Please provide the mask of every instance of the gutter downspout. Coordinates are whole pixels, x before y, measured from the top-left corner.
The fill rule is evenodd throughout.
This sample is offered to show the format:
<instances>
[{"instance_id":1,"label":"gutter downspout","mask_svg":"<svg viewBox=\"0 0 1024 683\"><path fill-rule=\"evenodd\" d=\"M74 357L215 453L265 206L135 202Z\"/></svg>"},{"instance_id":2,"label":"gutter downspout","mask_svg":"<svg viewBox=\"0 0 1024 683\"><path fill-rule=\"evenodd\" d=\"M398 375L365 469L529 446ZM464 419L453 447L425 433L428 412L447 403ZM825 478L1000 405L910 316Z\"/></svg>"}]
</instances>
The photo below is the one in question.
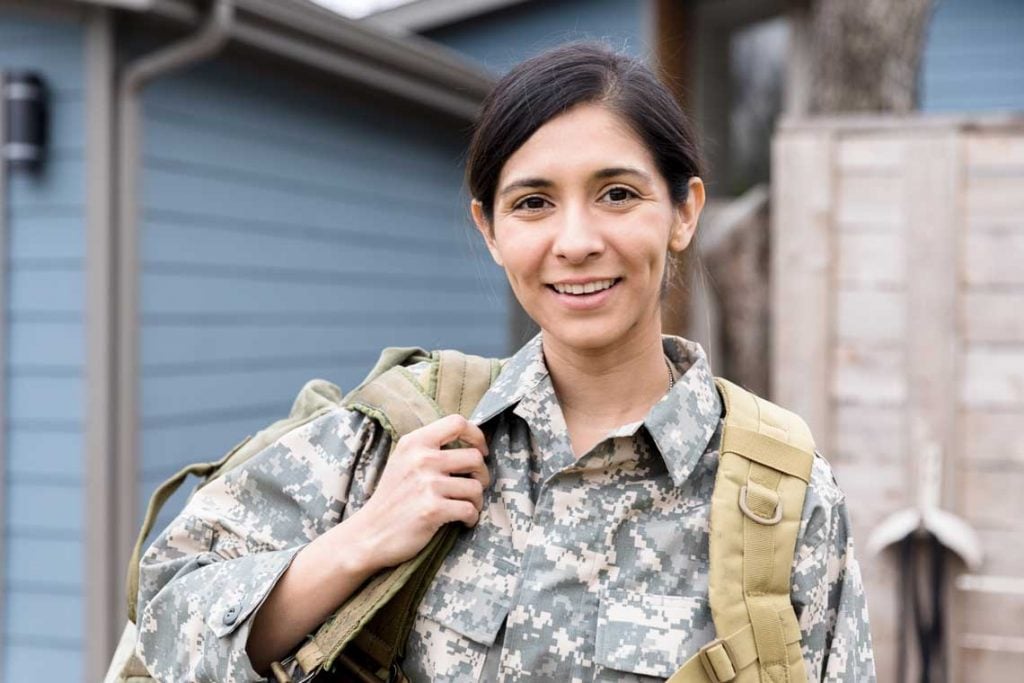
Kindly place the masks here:
<instances>
[{"instance_id":1,"label":"gutter downspout","mask_svg":"<svg viewBox=\"0 0 1024 683\"><path fill-rule=\"evenodd\" d=\"M6 341L8 332L6 324L9 314L10 274L7 249L8 240L9 196L7 165L6 159L0 154L0 312L2 316L0 323L0 522L6 530L7 490L7 441L9 425L7 423L7 400L10 389L7 376L8 350ZM7 624L6 585L6 568L8 561L10 545L7 537L0 542L0 587L5 587L0 590L0 618ZM5 87L6 74L0 69L0 151L6 141L5 103L3 95ZM6 661L6 643L0 643L0 661Z\"/></svg>"},{"instance_id":2,"label":"gutter downspout","mask_svg":"<svg viewBox=\"0 0 1024 683\"><path fill-rule=\"evenodd\" d=\"M228 41L235 17L234 0L213 0L207 19L197 31L180 40L134 60L123 66L117 92L117 109L119 120L116 143L118 160L116 179L117 215L114 277L116 296L113 337L115 344L114 415L115 423L115 459L116 482L114 520L116 568L126 569L138 528L137 499L139 443L138 434L139 406L139 329L138 300L139 282L138 223L141 132L141 94L145 86L160 77L200 62L216 54ZM118 601L110 620L111 654L123 609L123 599ZM114 580L123 586L123 575L119 573Z\"/></svg>"}]
</instances>

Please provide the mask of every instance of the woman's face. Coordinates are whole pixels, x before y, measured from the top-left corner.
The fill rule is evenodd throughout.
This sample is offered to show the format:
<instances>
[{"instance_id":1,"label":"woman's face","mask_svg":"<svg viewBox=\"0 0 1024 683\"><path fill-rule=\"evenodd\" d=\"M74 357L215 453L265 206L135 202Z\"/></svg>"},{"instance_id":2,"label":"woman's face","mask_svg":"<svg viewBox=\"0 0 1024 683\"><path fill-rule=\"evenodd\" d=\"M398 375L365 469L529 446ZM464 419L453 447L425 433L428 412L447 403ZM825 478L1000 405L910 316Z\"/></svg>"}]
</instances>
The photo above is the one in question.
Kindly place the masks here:
<instances>
[{"instance_id":1,"label":"woman's face","mask_svg":"<svg viewBox=\"0 0 1024 683\"><path fill-rule=\"evenodd\" d=\"M693 177L687 202L675 204L648 148L620 117L598 104L584 104L573 108L540 127L505 163L496 188L492 225L488 223L479 202L473 202L473 216L496 262L503 266L518 301L545 333L545 340L581 350L599 350L647 340L660 334L660 292L667 251L681 252L690 243L704 199L703 184Z\"/></svg>"}]
</instances>

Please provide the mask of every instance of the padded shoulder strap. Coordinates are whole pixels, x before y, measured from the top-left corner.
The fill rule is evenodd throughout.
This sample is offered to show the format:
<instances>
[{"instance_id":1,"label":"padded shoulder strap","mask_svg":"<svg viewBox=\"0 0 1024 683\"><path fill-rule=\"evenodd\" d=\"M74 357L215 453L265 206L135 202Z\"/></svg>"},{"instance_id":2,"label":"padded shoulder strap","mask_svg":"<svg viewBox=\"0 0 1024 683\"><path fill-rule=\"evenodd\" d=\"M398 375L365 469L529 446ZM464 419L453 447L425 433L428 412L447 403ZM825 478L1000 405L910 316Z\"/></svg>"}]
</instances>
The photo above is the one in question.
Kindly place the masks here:
<instances>
[{"instance_id":1,"label":"padded shoulder strap","mask_svg":"<svg viewBox=\"0 0 1024 683\"><path fill-rule=\"evenodd\" d=\"M468 418L497 375L500 368L498 360L465 354L451 350L437 351L439 360L436 376L436 401L444 415L458 413Z\"/></svg>"},{"instance_id":2,"label":"padded shoulder strap","mask_svg":"<svg viewBox=\"0 0 1024 683\"><path fill-rule=\"evenodd\" d=\"M462 526L452 523L443 527L420 553L401 564L383 571L349 599L311 638L295 655L304 672L333 667L338 659L351 675L369 665L365 672L368 680L374 680L379 669L388 673L401 654L415 615L415 609ZM469 416L500 370L499 361L448 350L435 352L427 357L434 363L426 382L419 381L394 358L417 361L425 358L402 349L391 355L387 349L368 379L345 399L345 404L377 419L389 432L394 440L445 415L456 413ZM358 657L350 653L358 650Z\"/></svg>"},{"instance_id":3,"label":"padded shoulder strap","mask_svg":"<svg viewBox=\"0 0 1024 683\"><path fill-rule=\"evenodd\" d=\"M722 378L715 379L726 409L718 473L711 503L709 593L712 614L718 638L706 646L669 679L669 683L755 683L801 683L807 679L801 653L799 625L790 600L791 570L802 513L804 497L813 464L814 443L807 425L796 415L749 392Z\"/></svg>"}]
</instances>

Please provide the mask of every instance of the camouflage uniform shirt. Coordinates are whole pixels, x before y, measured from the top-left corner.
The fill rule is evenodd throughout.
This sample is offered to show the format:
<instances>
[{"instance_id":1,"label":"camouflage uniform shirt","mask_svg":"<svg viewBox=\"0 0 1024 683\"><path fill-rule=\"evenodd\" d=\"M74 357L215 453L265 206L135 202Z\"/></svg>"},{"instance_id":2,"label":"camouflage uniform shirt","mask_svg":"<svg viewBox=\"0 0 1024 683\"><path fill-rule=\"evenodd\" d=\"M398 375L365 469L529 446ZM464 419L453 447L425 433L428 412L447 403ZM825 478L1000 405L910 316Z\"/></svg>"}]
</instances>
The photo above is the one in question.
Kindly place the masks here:
<instances>
[{"instance_id":1,"label":"camouflage uniform shirt","mask_svg":"<svg viewBox=\"0 0 1024 683\"><path fill-rule=\"evenodd\" d=\"M488 435L491 482L478 525L464 530L419 607L402 667L412 681L662 681L715 635L708 600L709 502L717 467L722 408L704 352L692 341L665 336L664 351L680 374L675 386L638 422L622 425L580 458L574 456L538 336L512 357L471 418ZM371 418L341 408L289 433L236 470L202 488L142 559L138 655L160 681L260 681L244 650L254 614L299 550L364 505L383 467L391 438ZM792 571L792 599L799 617L809 679L834 682L875 680L862 583L854 556L844 499L825 460L815 457Z\"/></svg>"}]
</instances>

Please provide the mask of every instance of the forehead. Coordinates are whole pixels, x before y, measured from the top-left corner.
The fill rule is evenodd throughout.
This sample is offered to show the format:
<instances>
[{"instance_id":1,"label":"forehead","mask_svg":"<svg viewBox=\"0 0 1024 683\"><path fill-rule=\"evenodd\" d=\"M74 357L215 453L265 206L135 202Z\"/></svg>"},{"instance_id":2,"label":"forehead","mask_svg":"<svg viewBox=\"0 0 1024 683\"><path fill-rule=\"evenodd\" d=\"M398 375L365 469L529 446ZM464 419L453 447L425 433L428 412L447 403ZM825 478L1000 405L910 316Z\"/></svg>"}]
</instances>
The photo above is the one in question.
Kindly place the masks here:
<instances>
[{"instance_id":1,"label":"forehead","mask_svg":"<svg viewBox=\"0 0 1024 683\"><path fill-rule=\"evenodd\" d=\"M550 120L535 131L531 137L509 157L502 169L499 179L499 190L505 183L523 176L542 177L554 180L566 179L577 174L588 175L596 170L613 167L632 166L646 171L653 177L657 177L654 159L647 147L625 120L601 105L589 103L572 108L565 113Z\"/></svg>"}]
</instances>

